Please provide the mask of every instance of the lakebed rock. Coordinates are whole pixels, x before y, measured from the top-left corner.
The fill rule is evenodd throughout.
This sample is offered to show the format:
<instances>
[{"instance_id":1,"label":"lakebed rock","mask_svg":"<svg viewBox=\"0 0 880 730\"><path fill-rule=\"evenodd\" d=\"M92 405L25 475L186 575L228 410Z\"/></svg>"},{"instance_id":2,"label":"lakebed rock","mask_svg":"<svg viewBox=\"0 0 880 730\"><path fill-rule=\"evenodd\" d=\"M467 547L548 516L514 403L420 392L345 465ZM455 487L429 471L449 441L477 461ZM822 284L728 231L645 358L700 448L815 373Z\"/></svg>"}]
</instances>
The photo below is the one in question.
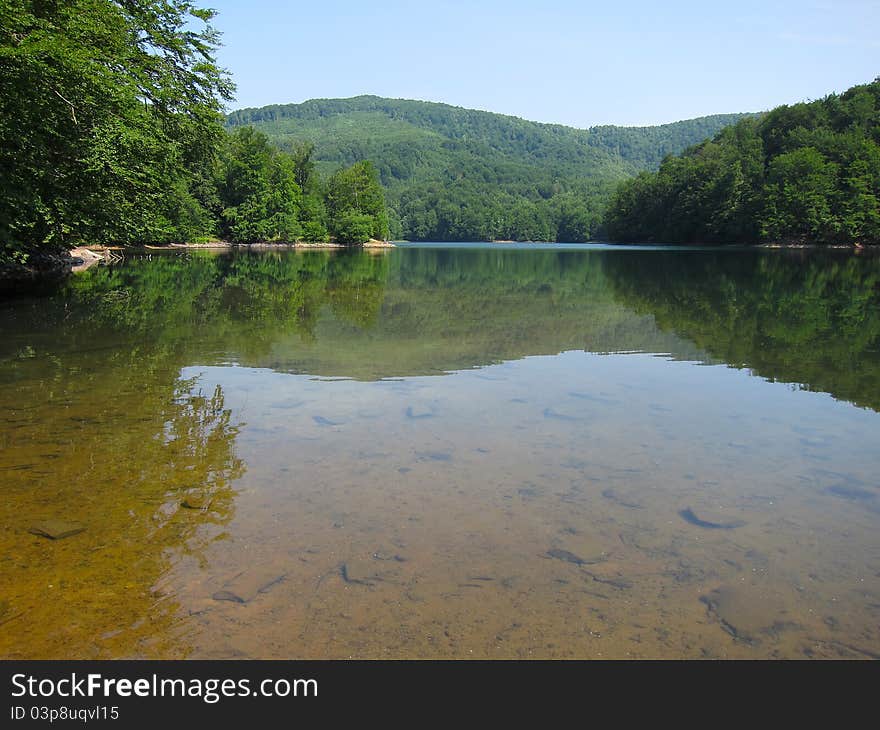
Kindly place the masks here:
<instances>
[{"instance_id":1,"label":"lakebed rock","mask_svg":"<svg viewBox=\"0 0 880 730\"><path fill-rule=\"evenodd\" d=\"M699 598L707 607L709 614L721 624L722 628L735 638L748 643L759 643L762 637L773 636L785 629L796 625L788 606L782 598L765 587L743 584L745 585L723 585Z\"/></svg>"},{"instance_id":2,"label":"lakebed rock","mask_svg":"<svg viewBox=\"0 0 880 730\"><path fill-rule=\"evenodd\" d=\"M209 509L213 500L213 496L209 494L196 492L186 495L185 497L181 502L181 506L187 509L205 511Z\"/></svg>"},{"instance_id":3,"label":"lakebed rock","mask_svg":"<svg viewBox=\"0 0 880 730\"><path fill-rule=\"evenodd\" d=\"M706 514L702 511L699 517L692 508L688 507L679 511L679 516L690 524L706 529L733 529L745 526L746 522L740 519L730 519L725 515Z\"/></svg>"},{"instance_id":4,"label":"lakebed rock","mask_svg":"<svg viewBox=\"0 0 880 730\"><path fill-rule=\"evenodd\" d=\"M220 590L216 591L212 596L214 600L245 604L251 601L260 594L268 592L271 588L285 579L287 574L271 568L252 568L241 572L225 582Z\"/></svg>"},{"instance_id":5,"label":"lakebed rock","mask_svg":"<svg viewBox=\"0 0 880 730\"><path fill-rule=\"evenodd\" d=\"M54 540L60 540L83 532L86 528L84 524L77 522L52 519L39 522L30 527L28 531L29 533Z\"/></svg>"},{"instance_id":6,"label":"lakebed rock","mask_svg":"<svg viewBox=\"0 0 880 730\"><path fill-rule=\"evenodd\" d=\"M339 574L344 583L358 585L371 585L382 578L377 573L376 565L369 561L357 558L352 558L345 562L339 564Z\"/></svg>"},{"instance_id":7,"label":"lakebed rock","mask_svg":"<svg viewBox=\"0 0 880 730\"><path fill-rule=\"evenodd\" d=\"M609 487L602 491L602 496L612 502L621 506L631 509L639 509L643 507L643 503L639 494L633 490L622 489L617 487Z\"/></svg>"},{"instance_id":8,"label":"lakebed rock","mask_svg":"<svg viewBox=\"0 0 880 730\"><path fill-rule=\"evenodd\" d=\"M556 548L552 548L545 553L546 557L581 566L597 564L603 562L606 558L602 555L595 557L583 558L567 550Z\"/></svg>"}]
</instances>

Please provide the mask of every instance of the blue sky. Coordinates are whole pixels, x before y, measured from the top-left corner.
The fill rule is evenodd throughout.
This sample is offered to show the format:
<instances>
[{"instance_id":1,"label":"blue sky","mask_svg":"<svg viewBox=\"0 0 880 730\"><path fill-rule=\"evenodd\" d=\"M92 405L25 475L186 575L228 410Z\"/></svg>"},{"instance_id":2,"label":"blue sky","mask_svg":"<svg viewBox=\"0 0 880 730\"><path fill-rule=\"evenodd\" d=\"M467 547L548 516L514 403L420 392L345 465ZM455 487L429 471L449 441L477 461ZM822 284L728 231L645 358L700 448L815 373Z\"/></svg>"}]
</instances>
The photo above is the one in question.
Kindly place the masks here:
<instances>
[{"instance_id":1,"label":"blue sky","mask_svg":"<svg viewBox=\"0 0 880 730\"><path fill-rule=\"evenodd\" d=\"M213 25L224 34L218 61L231 72L239 90L233 108L368 94L435 101L581 127L602 124L656 124L714 113L763 110L784 103L813 99L880 77L880 0L836 0L692 2L628 0L519 2L440 0L428 2L321 0L286 2L267 0L203 0L220 12Z\"/></svg>"}]
</instances>

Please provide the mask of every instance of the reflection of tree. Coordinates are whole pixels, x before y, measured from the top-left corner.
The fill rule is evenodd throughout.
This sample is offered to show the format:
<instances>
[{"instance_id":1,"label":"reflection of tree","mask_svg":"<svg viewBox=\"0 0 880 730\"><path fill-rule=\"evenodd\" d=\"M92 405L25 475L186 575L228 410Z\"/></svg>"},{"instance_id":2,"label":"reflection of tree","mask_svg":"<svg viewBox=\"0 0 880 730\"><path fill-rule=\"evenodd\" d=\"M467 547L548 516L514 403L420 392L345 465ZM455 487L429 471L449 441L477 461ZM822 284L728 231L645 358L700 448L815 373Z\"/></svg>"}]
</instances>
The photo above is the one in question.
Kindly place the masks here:
<instances>
[{"instance_id":1,"label":"reflection of tree","mask_svg":"<svg viewBox=\"0 0 880 730\"><path fill-rule=\"evenodd\" d=\"M177 382L174 397L165 416L163 448L164 455L162 459L169 471L161 477L168 488L168 495L178 506L188 499L193 509L198 509L215 522L226 522L233 511L231 483L243 474L245 467L242 461L236 456L232 447L240 427L231 423L232 411L225 408L223 391L218 383L210 396L203 395L201 388L195 390L199 379L194 377Z\"/></svg>"},{"instance_id":2,"label":"reflection of tree","mask_svg":"<svg viewBox=\"0 0 880 730\"><path fill-rule=\"evenodd\" d=\"M228 309L229 315L244 315L252 326L263 327L271 337L292 327L306 338L313 338L316 324L322 308L328 304L337 317L360 327L368 327L374 321L381 304L388 271L387 258L343 253L331 255L310 253L302 255L261 254L235 257L231 262L230 268L223 280L223 287L238 286L246 295L237 304L240 309Z\"/></svg>"},{"instance_id":3,"label":"reflection of tree","mask_svg":"<svg viewBox=\"0 0 880 730\"><path fill-rule=\"evenodd\" d=\"M73 334L59 333L51 353L37 346L35 358L0 362L0 407L8 416L0 462L4 485L0 522L13 528L0 532L0 554L17 556L0 570L0 592L9 602L24 630L0 632L0 656L32 658L81 658L111 656L185 656L186 641L172 640L171 626L183 619L174 591L164 587L163 577L188 555L198 557L234 514L234 481L245 471L233 448L238 431L219 388L203 396L195 379L179 380L180 363L165 349L108 352L72 346ZM57 542L27 535L27 526L46 519L76 520L86 526L85 533ZM209 497L204 510L183 509L182 497L197 491Z\"/></svg>"},{"instance_id":4,"label":"reflection of tree","mask_svg":"<svg viewBox=\"0 0 880 730\"><path fill-rule=\"evenodd\" d=\"M375 324L384 299L388 269L388 259L384 256L350 256L336 257L330 260L330 275L327 280L326 297L335 317L364 329L369 329Z\"/></svg>"},{"instance_id":5,"label":"reflection of tree","mask_svg":"<svg viewBox=\"0 0 880 730\"><path fill-rule=\"evenodd\" d=\"M880 364L878 360L878 262L877 258L773 252L578 251L426 248L392 252L388 255L269 252L216 256L200 255L133 260L120 267L96 269L73 281L65 309L56 315L73 337L91 337L96 318L105 325L101 337L151 353L161 351L176 363L234 361L290 371L363 378L430 373L569 349L603 352L643 350L690 358L709 355L738 367L747 366L766 377L801 384L864 405L880 408Z\"/></svg>"},{"instance_id":6,"label":"reflection of tree","mask_svg":"<svg viewBox=\"0 0 880 730\"><path fill-rule=\"evenodd\" d=\"M311 341L322 309L329 305L336 316L361 328L372 326L381 307L388 270L387 257L349 254L259 252L232 256L167 256L128 261L125 266L100 268L72 281L70 294L81 316L90 321L97 317L116 330L153 335L164 343L189 341L194 328L246 354L256 354L269 348L280 333L294 332Z\"/></svg>"},{"instance_id":7,"label":"reflection of tree","mask_svg":"<svg viewBox=\"0 0 880 730\"><path fill-rule=\"evenodd\" d=\"M92 322L96 311L117 338L138 334L146 345L176 352L180 360L205 362L205 355L289 371L364 378L435 372L575 348L602 351L669 348L668 337L658 337L653 324L615 303L603 273L601 257L574 251L413 249L379 256L358 252L331 254L324 252L294 253L273 251L222 256L163 257L151 261L131 260L119 269L90 271L91 280L74 281L73 300L85 322Z\"/></svg>"},{"instance_id":8,"label":"reflection of tree","mask_svg":"<svg viewBox=\"0 0 880 730\"><path fill-rule=\"evenodd\" d=\"M606 257L606 272L620 300L637 311L653 315L659 327L694 341L701 348L735 367L746 367L769 379L795 383L880 411L880 258L811 253L801 257L781 252L752 253L736 252L693 253L655 252L650 255L622 252Z\"/></svg>"}]
</instances>

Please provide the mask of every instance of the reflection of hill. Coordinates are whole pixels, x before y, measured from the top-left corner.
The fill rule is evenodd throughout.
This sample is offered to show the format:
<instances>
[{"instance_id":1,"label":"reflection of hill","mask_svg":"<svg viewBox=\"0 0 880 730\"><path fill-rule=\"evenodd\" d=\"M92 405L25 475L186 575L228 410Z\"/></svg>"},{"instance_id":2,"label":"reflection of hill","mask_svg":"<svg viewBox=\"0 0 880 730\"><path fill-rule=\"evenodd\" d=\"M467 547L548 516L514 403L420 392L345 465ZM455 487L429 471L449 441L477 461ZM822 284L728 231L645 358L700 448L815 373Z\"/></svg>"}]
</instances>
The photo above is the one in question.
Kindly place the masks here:
<instances>
[{"instance_id":1,"label":"reflection of hill","mask_svg":"<svg viewBox=\"0 0 880 730\"><path fill-rule=\"evenodd\" d=\"M3 322L4 330L44 333L50 352L59 329L71 347L134 347L177 366L234 362L281 371L364 379L434 373L573 349L602 352L636 351L662 353L681 359L722 361L774 380L799 383L861 405L880 408L878 338L880 319L877 259L818 254L790 255L784 252L654 251L596 250L586 251L424 248L395 250L386 254L271 253L169 257L130 261L121 267L96 269L72 282L67 297L34 306L32 323ZM22 341L11 335L0 347L13 356L25 341L40 350L39 335L30 334Z\"/></svg>"},{"instance_id":2,"label":"reflection of hill","mask_svg":"<svg viewBox=\"0 0 880 730\"><path fill-rule=\"evenodd\" d=\"M307 346L295 338L280 338L268 356L253 363L275 369L363 379L411 375L428 375L536 355L556 354L562 351L579 349L594 352L640 351L670 353L678 357L699 358L699 352L678 337L658 331L650 316L637 315L616 303L604 277L601 258L576 252L547 251L410 249L392 259L380 312L371 328L360 328L337 316L324 316L317 321L315 340Z\"/></svg>"},{"instance_id":3,"label":"reflection of hill","mask_svg":"<svg viewBox=\"0 0 880 730\"><path fill-rule=\"evenodd\" d=\"M637 315L616 303L603 273L601 256L569 251L412 249L388 254L262 253L254 255L173 257L131 262L117 269L101 269L74 284L75 311L90 320L97 317L115 330L114 337L141 336L161 347L175 349L186 362L214 363L231 361L289 372L368 379L440 372L577 348L594 352L641 351L669 353L676 357L699 358L699 352L676 336L658 331L649 316Z\"/></svg>"},{"instance_id":4,"label":"reflection of hill","mask_svg":"<svg viewBox=\"0 0 880 730\"><path fill-rule=\"evenodd\" d=\"M639 313L652 315L660 329L690 340L698 347L734 367L744 367L769 380L797 383L810 390L827 392L837 398L880 411L880 258L829 253L766 252L697 252L686 255L658 251L649 256L625 251L606 257L604 269L619 301Z\"/></svg>"}]
</instances>

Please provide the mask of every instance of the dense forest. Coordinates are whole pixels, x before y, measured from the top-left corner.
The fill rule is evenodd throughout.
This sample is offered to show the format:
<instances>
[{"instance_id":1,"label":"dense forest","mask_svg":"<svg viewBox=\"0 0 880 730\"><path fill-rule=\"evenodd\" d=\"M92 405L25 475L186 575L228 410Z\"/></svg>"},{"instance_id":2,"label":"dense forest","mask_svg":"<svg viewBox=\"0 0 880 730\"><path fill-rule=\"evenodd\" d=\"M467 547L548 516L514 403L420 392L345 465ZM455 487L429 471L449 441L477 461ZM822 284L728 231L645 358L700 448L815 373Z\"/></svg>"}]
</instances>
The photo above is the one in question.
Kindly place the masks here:
<instances>
[{"instance_id":1,"label":"dense forest","mask_svg":"<svg viewBox=\"0 0 880 730\"><path fill-rule=\"evenodd\" d=\"M298 145L291 154L278 150L263 133L251 127L241 127L225 135L220 145L213 186L208 188L215 198L207 208L215 213L204 222L203 229L216 233L226 240L238 243L274 241L289 242L300 240L315 242L327 241L331 236L339 243L363 243L371 238L384 239L389 234L384 196L375 167L369 161L359 161L348 167L338 169L325 180L320 177L312 160L312 148L309 144Z\"/></svg>"},{"instance_id":2,"label":"dense forest","mask_svg":"<svg viewBox=\"0 0 880 730\"><path fill-rule=\"evenodd\" d=\"M374 161L387 196L392 237L400 239L450 241L473 240L525 240L574 242L590 240L599 233L607 201L617 183L643 170L655 169L666 155L678 152L745 116L740 114L720 115L653 127L633 128L606 126L582 130L559 125L541 124L503 115L428 102L362 96L350 99L311 100L301 104L277 105L234 112L227 117L229 128L251 125L266 133L279 148L294 152L304 141L314 145L314 158L319 168L327 172L364 158Z\"/></svg>"},{"instance_id":3,"label":"dense forest","mask_svg":"<svg viewBox=\"0 0 880 730\"><path fill-rule=\"evenodd\" d=\"M387 235L387 216L376 169L358 160L323 180L314 169L309 146L298 147L293 155L279 151L259 132L246 128L230 134L224 128L222 108L232 98L233 84L214 60L219 38L210 24L214 14L183 0L59 0L37 3L24 0L4 0L0 10L0 271L82 244L160 243L220 236L237 242L334 238L351 243Z\"/></svg>"},{"instance_id":4,"label":"dense forest","mask_svg":"<svg viewBox=\"0 0 880 730\"><path fill-rule=\"evenodd\" d=\"M614 195L606 214L607 234L615 241L687 243L752 243L763 242L865 244L880 244L880 78L872 83L853 87L841 95L832 94L821 100L776 108L759 119L744 119L676 157L667 157L656 173L645 172L622 184Z\"/></svg>"},{"instance_id":5,"label":"dense forest","mask_svg":"<svg viewBox=\"0 0 880 730\"><path fill-rule=\"evenodd\" d=\"M238 243L303 240L354 243L388 236L413 240L533 240L579 242L607 233L613 240L700 243L779 241L880 243L880 80L815 102L777 108L766 115L720 115L648 128L599 127L583 130L439 104L367 96L221 113L233 97L234 84L214 60L220 39L211 24L214 13L182 0L3 0L0 13L0 278L43 266L70 267L62 252L81 244L143 244L222 239Z\"/></svg>"}]
</instances>

